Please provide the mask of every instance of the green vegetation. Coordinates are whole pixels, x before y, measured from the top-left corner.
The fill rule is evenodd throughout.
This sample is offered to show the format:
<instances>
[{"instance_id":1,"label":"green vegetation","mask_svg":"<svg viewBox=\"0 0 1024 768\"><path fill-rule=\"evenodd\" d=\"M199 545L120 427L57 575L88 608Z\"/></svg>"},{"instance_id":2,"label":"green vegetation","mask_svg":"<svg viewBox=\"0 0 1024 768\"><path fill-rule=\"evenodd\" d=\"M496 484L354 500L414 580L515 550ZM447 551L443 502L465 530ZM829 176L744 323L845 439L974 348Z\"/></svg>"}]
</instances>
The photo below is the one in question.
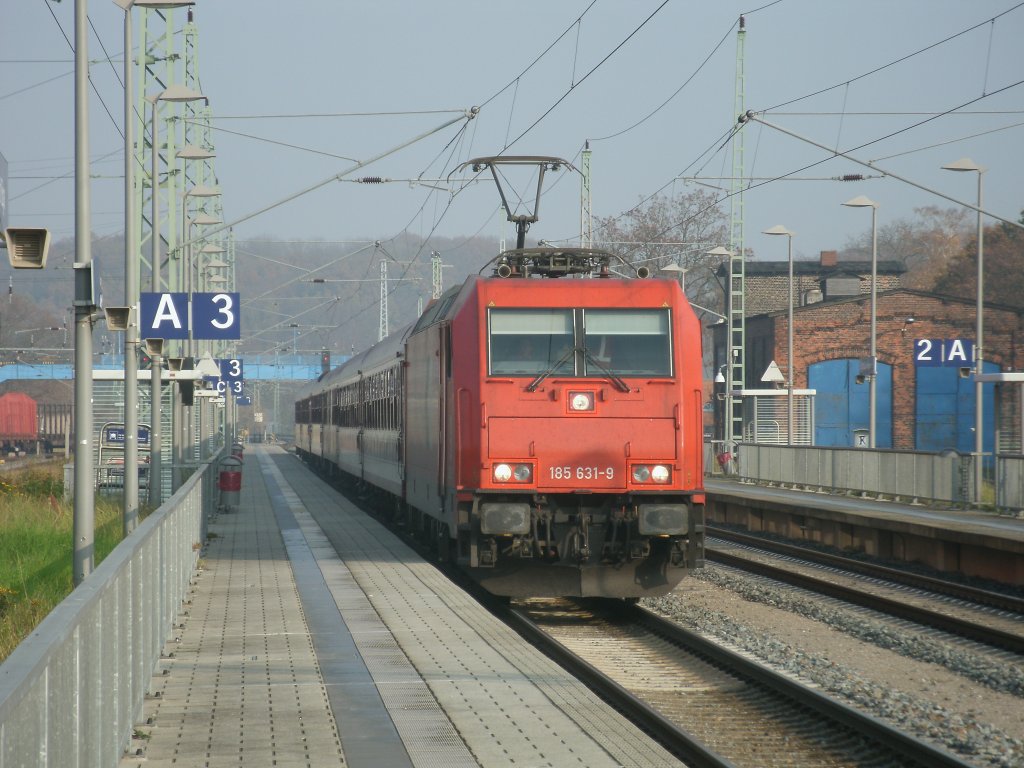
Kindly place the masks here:
<instances>
[{"instance_id":1,"label":"green vegetation","mask_svg":"<svg viewBox=\"0 0 1024 768\"><path fill-rule=\"evenodd\" d=\"M69 594L73 587L72 565L73 553L73 504L63 500L62 462L54 461L25 470L7 472L0 479L0 662L7 657L47 614ZM100 497L95 505L95 544L97 565L121 540L121 496Z\"/></svg>"}]
</instances>

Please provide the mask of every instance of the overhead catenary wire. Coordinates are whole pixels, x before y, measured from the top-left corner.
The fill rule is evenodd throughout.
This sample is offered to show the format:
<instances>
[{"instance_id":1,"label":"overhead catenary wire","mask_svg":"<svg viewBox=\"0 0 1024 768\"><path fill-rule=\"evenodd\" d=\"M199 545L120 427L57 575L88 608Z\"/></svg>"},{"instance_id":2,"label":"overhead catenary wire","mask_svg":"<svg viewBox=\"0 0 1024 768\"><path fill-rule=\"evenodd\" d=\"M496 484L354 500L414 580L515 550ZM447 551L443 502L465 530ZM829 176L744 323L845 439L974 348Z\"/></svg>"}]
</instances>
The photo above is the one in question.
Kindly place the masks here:
<instances>
[{"instance_id":1,"label":"overhead catenary wire","mask_svg":"<svg viewBox=\"0 0 1024 768\"><path fill-rule=\"evenodd\" d=\"M332 174L324 179L306 187L277 201L227 223L217 225L204 232L201 239L208 239L212 236L314 191L334 181L340 180L352 173L377 161L393 154L434 134L460 121L473 119L479 110L476 106L457 117L453 118L410 139L396 146L375 155L364 161L360 161L338 173ZM191 245L193 241L189 240L181 244L181 247Z\"/></svg>"},{"instance_id":2,"label":"overhead catenary wire","mask_svg":"<svg viewBox=\"0 0 1024 768\"><path fill-rule=\"evenodd\" d=\"M774 111L782 107L802 101L871 76L965 35L997 20L1019 9L1024 5L1023 1L1006 10L992 17L928 45L844 81L780 103L769 108L764 111Z\"/></svg>"},{"instance_id":3,"label":"overhead catenary wire","mask_svg":"<svg viewBox=\"0 0 1024 768\"><path fill-rule=\"evenodd\" d=\"M973 25L958 32L891 61L878 67L874 68L854 77L790 100L781 103L765 111L774 112L780 108L835 89L864 78L919 55L958 38L966 34L1021 8L1024 2L1021 2L1001 13L982 22ZM622 218L652 199L674 183L674 178L643 199L639 204L610 219L610 221L616 221ZM931 118L961 113L960 107L949 110L938 112L912 113L908 114L925 114ZM725 139L714 154L726 148L739 126L735 125L730 128ZM925 120L875 140L879 141L885 138L890 138L904 131L909 130L928 121ZM792 174L785 174L767 180L758 185L749 185L744 189L752 189L767 183L783 179ZM981 97L965 102L963 106L975 103L982 99L1000 92L1004 89L984 93ZM819 163L815 163L796 170L791 173L799 173ZM717 202L723 202L733 195L729 194L722 198ZM988 114L992 111L976 111L969 113ZM676 174L676 178L686 172L685 171ZM696 160L689 164L688 168L693 166ZM683 225L685 221L679 222L676 226ZM770 3L762 8L768 7L776 3ZM871 113L852 113L856 114L873 114ZM824 114L836 114L834 113L819 113ZM807 113L794 113L798 115Z\"/></svg>"}]
</instances>

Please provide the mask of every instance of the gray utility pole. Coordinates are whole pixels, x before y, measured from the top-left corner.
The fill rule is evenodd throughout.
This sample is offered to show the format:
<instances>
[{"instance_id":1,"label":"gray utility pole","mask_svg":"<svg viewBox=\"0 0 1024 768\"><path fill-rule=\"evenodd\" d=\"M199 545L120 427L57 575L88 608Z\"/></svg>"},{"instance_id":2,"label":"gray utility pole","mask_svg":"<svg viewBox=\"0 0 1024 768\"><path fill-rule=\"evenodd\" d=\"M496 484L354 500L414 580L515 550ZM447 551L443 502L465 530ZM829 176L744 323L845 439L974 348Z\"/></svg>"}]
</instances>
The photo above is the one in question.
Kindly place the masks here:
<instances>
[{"instance_id":1,"label":"gray utility pole","mask_svg":"<svg viewBox=\"0 0 1024 768\"><path fill-rule=\"evenodd\" d=\"M88 21L86 0L75 0L75 259L74 267L75 285L74 303L75 323L74 385L75 425L73 540L73 580L77 587L92 573L94 562L94 524L95 520L93 438L92 332L93 312L92 280L89 141L88 132Z\"/></svg>"},{"instance_id":2,"label":"gray utility pole","mask_svg":"<svg viewBox=\"0 0 1024 768\"><path fill-rule=\"evenodd\" d=\"M138 418L139 272L136 236L134 127L132 73L132 28L131 5L124 8L124 112L125 180L124 184L125 232L125 265L124 269L125 301L128 311L124 356L124 458L122 532L127 537L138 525L139 507L138 440Z\"/></svg>"}]
</instances>

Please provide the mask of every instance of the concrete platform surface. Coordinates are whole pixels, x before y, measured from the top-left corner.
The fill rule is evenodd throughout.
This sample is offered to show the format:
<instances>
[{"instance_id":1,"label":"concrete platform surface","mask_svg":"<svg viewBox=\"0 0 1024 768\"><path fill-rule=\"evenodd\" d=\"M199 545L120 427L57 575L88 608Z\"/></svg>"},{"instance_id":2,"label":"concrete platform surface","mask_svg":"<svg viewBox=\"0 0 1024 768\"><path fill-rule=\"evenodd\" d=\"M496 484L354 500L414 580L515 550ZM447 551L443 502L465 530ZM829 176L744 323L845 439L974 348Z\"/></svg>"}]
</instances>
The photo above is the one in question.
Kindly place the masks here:
<instances>
[{"instance_id":1,"label":"concrete platform surface","mask_svg":"<svg viewBox=\"0 0 1024 768\"><path fill-rule=\"evenodd\" d=\"M162 668L167 672L154 678L143 725L122 767L135 766L357 766L671 766L680 764L578 682L494 618L403 543L310 472L297 458L272 445L247 446L239 510L216 515L191 595Z\"/></svg>"}]
</instances>

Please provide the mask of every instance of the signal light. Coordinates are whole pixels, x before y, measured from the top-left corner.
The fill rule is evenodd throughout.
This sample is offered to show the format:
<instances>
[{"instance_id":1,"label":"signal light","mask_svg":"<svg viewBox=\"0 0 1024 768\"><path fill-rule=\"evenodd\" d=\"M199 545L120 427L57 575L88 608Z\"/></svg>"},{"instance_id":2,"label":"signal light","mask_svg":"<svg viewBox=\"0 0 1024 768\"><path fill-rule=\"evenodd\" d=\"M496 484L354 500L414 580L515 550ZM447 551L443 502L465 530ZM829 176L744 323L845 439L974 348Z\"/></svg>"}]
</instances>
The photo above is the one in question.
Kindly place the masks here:
<instances>
[{"instance_id":1,"label":"signal light","mask_svg":"<svg viewBox=\"0 0 1024 768\"><path fill-rule=\"evenodd\" d=\"M139 362L138 367L143 370L151 369L152 365L152 356L144 351L140 351L139 358Z\"/></svg>"},{"instance_id":2,"label":"signal light","mask_svg":"<svg viewBox=\"0 0 1024 768\"><path fill-rule=\"evenodd\" d=\"M331 356L329 350L323 350L320 355L321 373L328 373L331 369Z\"/></svg>"}]
</instances>

